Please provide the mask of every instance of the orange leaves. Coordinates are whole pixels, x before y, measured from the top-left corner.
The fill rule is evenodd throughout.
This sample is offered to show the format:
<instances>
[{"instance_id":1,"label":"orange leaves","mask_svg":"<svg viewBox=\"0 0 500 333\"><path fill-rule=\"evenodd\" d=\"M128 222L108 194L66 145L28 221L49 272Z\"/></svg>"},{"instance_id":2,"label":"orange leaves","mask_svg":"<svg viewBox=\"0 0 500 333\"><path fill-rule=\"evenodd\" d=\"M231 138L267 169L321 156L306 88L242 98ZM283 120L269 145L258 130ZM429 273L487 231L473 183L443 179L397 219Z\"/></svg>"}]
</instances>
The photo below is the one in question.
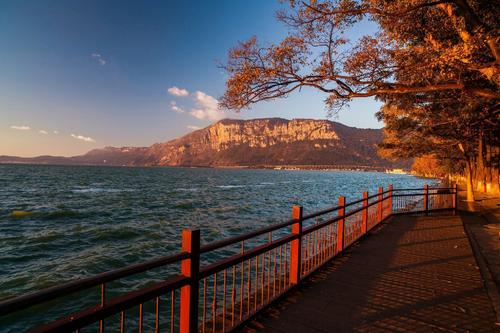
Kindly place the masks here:
<instances>
[{"instance_id":1,"label":"orange leaves","mask_svg":"<svg viewBox=\"0 0 500 333\"><path fill-rule=\"evenodd\" d=\"M320 0L295 2L290 10L278 13L278 18L289 27L291 33L278 44L264 47L258 44L255 37L239 44L229 52L228 62L224 67L230 76L227 82L227 89L221 105L228 108L243 108L260 101L283 97L300 87L307 86L315 88L326 93L325 104L331 109L341 108L354 97L375 96L383 101L396 100L425 100L429 104L438 92L498 99L499 75L489 48L496 49L499 38L492 36L493 29L485 39L485 30L470 28L496 24L498 9L485 0L469 0L470 8L461 7L459 2L449 2L441 7L437 1L415 0ZM364 19L371 19L379 24L380 32L374 36L363 36L351 47L343 33ZM492 46L485 45L485 40L491 41Z\"/></svg>"}]
</instances>

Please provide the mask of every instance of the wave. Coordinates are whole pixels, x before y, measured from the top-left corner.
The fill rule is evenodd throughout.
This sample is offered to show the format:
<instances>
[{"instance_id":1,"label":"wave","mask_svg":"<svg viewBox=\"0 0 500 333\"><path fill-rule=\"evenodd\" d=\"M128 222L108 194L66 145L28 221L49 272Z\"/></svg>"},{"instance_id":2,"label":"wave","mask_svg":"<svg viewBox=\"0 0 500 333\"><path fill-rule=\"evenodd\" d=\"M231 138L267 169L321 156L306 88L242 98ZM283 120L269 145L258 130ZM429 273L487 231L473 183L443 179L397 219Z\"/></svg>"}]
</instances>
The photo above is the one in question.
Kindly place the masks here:
<instances>
[{"instance_id":1,"label":"wave","mask_svg":"<svg viewBox=\"0 0 500 333\"><path fill-rule=\"evenodd\" d=\"M193 202L184 202L177 204L172 208L177 209L191 209L195 207L195 206Z\"/></svg>"},{"instance_id":2,"label":"wave","mask_svg":"<svg viewBox=\"0 0 500 333\"><path fill-rule=\"evenodd\" d=\"M247 187L244 185L219 185L215 187L217 187L223 189L241 188Z\"/></svg>"},{"instance_id":3,"label":"wave","mask_svg":"<svg viewBox=\"0 0 500 333\"><path fill-rule=\"evenodd\" d=\"M75 193L103 193L101 192L110 193L129 192L136 191L132 189L122 189L106 188L92 187L88 187L86 188L81 188L73 189L72 192Z\"/></svg>"},{"instance_id":4,"label":"wave","mask_svg":"<svg viewBox=\"0 0 500 333\"><path fill-rule=\"evenodd\" d=\"M67 218L79 218L84 216L85 214L74 210L66 209L51 211L47 212L35 211L13 210L10 214L11 218L19 219L28 218L36 218L46 220L51 220Z\"/></svg>"},{"instance_id":5,"label":"wave","mask_svg":"<svg viewBox=\"0 0 500 333\"><path fill-rule=\"evenodd\" d=\"M124 227L122 228L112 228L106 229L96 228L93 230L91 232L94 238L102 241L104 240L108 241L113 240L121 240L123 241L135 239L142 236L145 231L138 229L130 227Z\"/></svg>"},{"instance_id":6,"label":"wave","mask_svg":"<svg viewBox=\"0 0 500 333\"><path fill-rule=\"evenodd\" d=\"M199 188L175 188L174 191L180 191L195 192L199 191Z\"/></svg>"},{"instance_id":7,"label":"wave","mask_svg":"<svg viewBox=\"0 0 500 333\"><path fill-rule=\"evenodd\" d=\"M50 220L57 219L67 218L71 218L82 217L83 214L77 211L66 209L62 209L64 210L61 210L50 212L43 214L42 213L42 218Z\"/></svg>"}]
</instances>

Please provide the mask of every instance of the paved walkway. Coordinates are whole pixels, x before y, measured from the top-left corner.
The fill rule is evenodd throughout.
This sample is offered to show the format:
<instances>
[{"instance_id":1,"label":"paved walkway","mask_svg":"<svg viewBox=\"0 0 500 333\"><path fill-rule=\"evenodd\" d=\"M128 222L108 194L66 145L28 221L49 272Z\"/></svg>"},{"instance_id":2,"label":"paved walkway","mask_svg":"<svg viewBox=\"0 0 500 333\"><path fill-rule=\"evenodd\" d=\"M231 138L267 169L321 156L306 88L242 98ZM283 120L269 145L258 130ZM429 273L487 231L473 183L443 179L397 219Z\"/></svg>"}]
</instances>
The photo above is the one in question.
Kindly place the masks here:
<instances>
[{"instance_id":1,"label":"paved walkway","mask_svg":"<svg viewBox=\"0 0 500 333\"><path fill-rule=\"evenodd\" d=\"M500 198L478 193L476 202L472 204L463 202L460 203L461 209L471 212L464 220L464 222L479 245L480 251L491 274L496 284L498 289L500 289Z\"/></svg>"},{"instance_id":2,"label":"paved walkway","mask_svg":"<svg viewBox=\"0 0 500 333\"><path fill-rule=\"evenodd\" d=\"M493 307L487 294L460 216L420 217L401 216L390 219L360 243L353 246L345 256L333 261L309 280L242 329L247 332L447 332L500 332Z\"/></svg>"}]
</instances>

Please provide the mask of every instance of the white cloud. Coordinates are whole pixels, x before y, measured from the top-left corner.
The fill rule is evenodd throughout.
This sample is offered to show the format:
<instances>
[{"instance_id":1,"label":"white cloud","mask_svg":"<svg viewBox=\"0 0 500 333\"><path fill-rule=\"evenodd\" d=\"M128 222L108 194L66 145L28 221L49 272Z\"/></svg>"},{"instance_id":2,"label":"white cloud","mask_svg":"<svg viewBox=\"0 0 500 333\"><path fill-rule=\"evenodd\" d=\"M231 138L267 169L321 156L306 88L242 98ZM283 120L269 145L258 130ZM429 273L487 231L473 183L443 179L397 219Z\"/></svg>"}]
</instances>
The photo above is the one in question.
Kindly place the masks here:
<instances>
[{"instance_id":1,"label":"white cloud","mask_svg":"<svg viewBox=\"0 0 500 333\"><path fill-rule=\"evenodd\" d=\"M80 135L71 134L71 138L72 136L73 138L87 142L95 142L95 140L90 137L87 137Z\"/></svg>"},{"instance_id":2,"label":"white cloud","mask_svg":"<svg viewBox=\"0 0 500 333\"><path fill-rule=\"evenodd\" d=\"M182 108L177 105L175 101L171 101L170 106L172 111L179 113L183 113L185 112Z\"/></svg>"},{"instance_id":3,"label":"white cloud","mask_svg":"<svg viewBox=\"0 0 500 333\"><path fill-rule=\"evenodd\" d=\"M174 86L170 88L166 91L172 95L180 97L184 97L188 95L190 93L185 89L179 88L175 86Z\"/></svg>"},{"instance_id":4,"label":"white cloud","mask_svg":"<svg viewBox=\"0 0 500 333\"><path fill-rule=\"evenodd\" d=\"M55 130L54 129L53 134L57 134L55 135L59 134L59 131Z\"/></svg>"},{"instance_id":5,"label":"white cloud","mask_svg":"<svg viewBox=\"0 0 500 333\"><path fill-rule=\"evenodd\" d=\"M41 134L47 135L49 133L47 131L43 130L41 130L37 131Z\"/></svg>"},{"instance_id":6,"label":"white cloud","mask_svg":"<svg viewBox=\"0 0 500 333\"><path fill-rule=\"evenodd\" d=\"M197 130L201 129L201 127L193 125L188 125L187 128L191 130Z\"/></svg>"},{"instance_id":7,"label":"white cloud","mask_svg":"<svg viewBox=\"0 0 500 333\"><path fill-rule=\"evenodd\" d=\"M95 60L102 66L106 65L107 61L103 58L101 54L96 53L92 53L91 56L91 58Z\"/></svg>"},{"instance_id":8,"label":"white cloud","mask_svg":"<svg viewBox=\"0 0 500 333\"><path fill-rule=\"evenodd\" d=\"M192 109L190 113L195 118L202 120L207 120L216 121L225 118L226 114L218 108L218 101L213 97L205 93L197 90L194 94L195 102L197 108Z\"/></svg>"},{"instance_id":9,"label":"white cloud","mask_svg":"<svg viewBox=\"0 0 500 333\"><path fill-rule=\"evenodd\" d=\"M30 126L22 125L18 126L20 125L14 125L10 126L11 129L20 130L29 130L31 129Z\"/></svg>"}]
</instances>

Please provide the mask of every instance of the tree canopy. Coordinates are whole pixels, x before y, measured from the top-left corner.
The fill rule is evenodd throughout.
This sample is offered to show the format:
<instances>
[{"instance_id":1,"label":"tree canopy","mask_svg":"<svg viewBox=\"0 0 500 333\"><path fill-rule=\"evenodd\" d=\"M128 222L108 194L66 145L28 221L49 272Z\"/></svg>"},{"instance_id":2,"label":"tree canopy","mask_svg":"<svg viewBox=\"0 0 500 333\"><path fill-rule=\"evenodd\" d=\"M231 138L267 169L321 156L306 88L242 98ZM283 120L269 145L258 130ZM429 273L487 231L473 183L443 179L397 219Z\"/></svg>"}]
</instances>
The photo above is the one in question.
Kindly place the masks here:
<instances>
[{"instance_id":1,"label":"tree canopy","mask_svg":"<svg viewBox=\"0 0 500 333\"><path fill-rule=\"evenodd\" d=\"M263 46L254 37L241 43L229 51L228 60L224 67L229 75L226 92L221 100L221 107L240 110L261 101L284 97L301 87L312 87L325 93L325 104L333 114L353 99L373 96L385 104L377 115L385 124L385 139L381 146L380 154L389 158L422 156L431 154L438 160L455 160L459 164L463 163L469 177L468 186L472 187L473 168L482 169L488 164L498 171L500 120L500 43L498 19L500 15L500 3L495 0L313 0L309 1L290 1L290 7L276 15L289 29L289 34L279 44ZM348 31L365 20L375 21L379 29L377 33L363 36L355 41L347 40ZM493 179L497 176L476 172L478 178Z\"/></svg>"},{"instance_id":2,"label":"tree canopy","mask_svg":"<svg viewBox=\"0 0 500 333\"><path fill-rule=\"evenodd\" d=\"M499 82L500 55L497 20L500 6L494 1L481 0L477 1L454 0L449 1L409 0L402 1L382 0L332 0L328 1L292 2L289 10L278 13L278 17L289 29L289 35L277 45L261 46L255 37L240 43L229 52L229 59L224 67L230 76L227 82L227 89L221 101L223 107L234 109L245 108L256 102L287 96L291 92L302 87L312 87L326 93L326 104L333 110L341 107L352 98L386 95L417 94L439 91L457 91L472 96L493 99L500 99ZM352 43L346 37L346 32L363 20L372 20L379 24L380 30L376 36L367 35Z\"/></svg>"}]
</instances>

